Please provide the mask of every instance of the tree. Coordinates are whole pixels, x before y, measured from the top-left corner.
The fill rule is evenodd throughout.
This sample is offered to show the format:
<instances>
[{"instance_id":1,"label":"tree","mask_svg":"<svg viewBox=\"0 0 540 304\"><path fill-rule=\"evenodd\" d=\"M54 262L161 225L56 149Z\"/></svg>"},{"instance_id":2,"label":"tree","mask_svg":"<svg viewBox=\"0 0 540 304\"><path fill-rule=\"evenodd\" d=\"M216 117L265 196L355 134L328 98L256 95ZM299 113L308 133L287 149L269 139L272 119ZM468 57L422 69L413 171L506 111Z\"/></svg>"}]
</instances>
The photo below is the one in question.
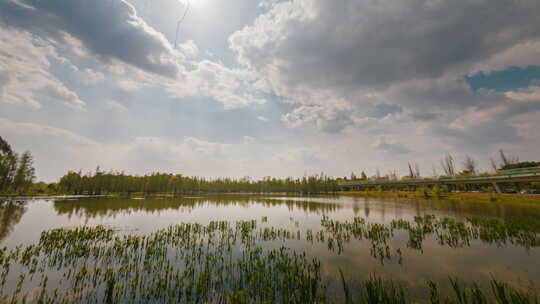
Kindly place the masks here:
<instances>
[{"instance_id":1,"label":"tree","mask_svg":"<svg viewBox=\"0 0 540 304\"><path fill-rule=\"evenodd\" d=\"M438 172L437 171L436 165L434 164L432 164L432 174L433 178L435 178L439 176Z\"/></svg>"},{"instance_id":2,"label":"tree","mask_svg":"<svg viewBox=\"0 0 540 304\"><path fill-rule=\"evenodd\" d=\"M14 175L13 184L13 188L16 192L23 193L27 191L33 183L35 179L35 170L33 167L33 158L29 151L25 151L21 156L18 162L18 165Z\"/></svg>"},{"instance_id":3,"label":"tree","mask_svg":"<svg viewBox=\"0 0 540 304\"><path fill-rule=\"evenodd\" d=\"M464 169L464 173L471 175L476 175L477 166L476 165L476 161L469 156L467 155L465 160L463 163Z\"/></svg>"},{"instance_id":4,"label":"tree","mask_svg":"<svg viewBox=\"0 0 540 304\"><path fill-rule=\"evenodd\" d=\"M493 158L490 158L490 162L494 173L497 173L498 169L498 167L494 159L493 161Z\"/></svg>"},{"instance_id":5,"label":"tree","mask_svg":"<svg viewBox=\"0 0 540 304\"><path fill-rule=\"evenodd\" d=\"M519 163L519 158L514 156L506 156L503 150L501 149L499 152L501 159L501 169L510 169L511 166Z\"/></svg>"},{"instance_id":6,"label":"tree","mask_svg":"<svg viewBox=\"0 0 540 304\"><path fill-rule=\"evenodd\" d=\"M454 160L451 154L449 153L447 153L441 161L441 166L446 176L455 176L455 169Z\"/></svg>"},{"instance_id":7,"label":"tree","mask_svg":"<svg viewBox=\"0 0 540 304\"><path fill-rule=\"evenodd\" d=\"M420 178L420 168L418 164L419 163L415 163L414 165L414 169L410 162L409 161L408 165L409 173L409 177L412 178Z\"/></svg>"},{"instance_id":8,"label":"tree","mask_svg":"<svg viewBox=\"0 0 540 304\"><path fill-rule=\"evenodd\" d=\"M0 192L4 192L8 190L12 185L16 169L17 163L17 156L12 150L9 144L0 136Z\"/></svg>"},{"instance_id":9,"label":"tree","mask_svg":"<svg viewBox=\"0 0 540 304\"><path fill-rule=\"evenodd\" d=\"M367 180L368 179L367 176L363 170L361 173L361 179L363 180Z\"/></svg>"}]
</instances>

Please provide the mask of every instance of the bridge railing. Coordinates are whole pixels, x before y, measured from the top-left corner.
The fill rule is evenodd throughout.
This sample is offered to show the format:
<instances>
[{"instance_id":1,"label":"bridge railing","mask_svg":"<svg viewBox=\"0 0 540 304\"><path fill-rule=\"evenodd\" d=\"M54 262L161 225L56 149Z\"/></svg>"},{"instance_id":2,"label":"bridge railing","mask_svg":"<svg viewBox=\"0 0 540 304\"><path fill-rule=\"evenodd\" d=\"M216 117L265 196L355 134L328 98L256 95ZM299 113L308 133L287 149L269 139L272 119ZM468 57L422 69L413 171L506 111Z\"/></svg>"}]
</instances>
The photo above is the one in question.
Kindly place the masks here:
<instances>
[{"instance_id":1,"label":"bridge railing","mask_svg":"<svg viewBox=\"0 0 540 304\"><path fill-rule=\"evenodd\" d=\"M530 180L536 180L540 181L540 172L531 172L533 173L519 174L501 174L489 176L459 177L444 177L433 179L418 179L396 180L382 180L354 181L338 182L338 185L343 187L352 186L367 186L390 185L401 185L440 184L445 184L452 183L450 184L463 183L479 183L506 182L518 181L523 179Z\"/></svg>"}]
</instances>

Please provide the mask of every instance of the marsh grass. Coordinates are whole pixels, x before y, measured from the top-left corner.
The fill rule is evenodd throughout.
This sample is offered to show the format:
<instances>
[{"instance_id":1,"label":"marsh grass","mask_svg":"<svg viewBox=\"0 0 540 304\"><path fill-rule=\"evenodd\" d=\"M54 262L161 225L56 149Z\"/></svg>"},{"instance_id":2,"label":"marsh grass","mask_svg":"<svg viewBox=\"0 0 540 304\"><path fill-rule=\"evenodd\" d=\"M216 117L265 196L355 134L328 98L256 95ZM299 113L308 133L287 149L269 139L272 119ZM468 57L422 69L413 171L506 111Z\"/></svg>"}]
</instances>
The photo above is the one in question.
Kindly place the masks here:
<instances>
[{"instance_id":1,"label":"marsh grass","mask_svg":"<svg viewBox=\"0 0 540 304\"><path fill-rule=\"evenodd\" d=\"M473 239L500 246L508 243L527 248L539 246L540 224L536 221L502 221L471 218L464 221L432 216L415 217L414 221L395 220L389 224L369 223L359 216L349 221L335 221L323 215L320 230L305 230L270 227L259 227L256 220L232 222L215 221L205 225L194 223L182 223L144 235L124 234L104 226L56 229L43 232L37 244L0 249L0 275L3 300L9 303L225 303L330 303L335 301L327 296L327 289L321 274L321 261L311 257L304 251L291 250L286 244L293 241L325 244L330 251L339 254L346 250L346 244L353 240L368 241L371 255L382 263L396 258L402 263L402 250L391 246L393 235L399 231L408 233L407 248L422 251L424 241L428 238L435 238L441 246L454 248L469 246ZM431 295L424 303L539 303L535 296L517 290L502 282L492 280L490 288L481 288L474 282L468 285L453 277L450 281L454 293L443 296L436 283L427 282L425 288ZM406 288L397 282L384 280L374 275L359 284L351 285L346 278L347 274L339 270L345 303L414 303ZM17 281L16 287L3 290L7 277ZM38 292L30 292L28 286L37 285Z\"/></svg>"}]
</instances>

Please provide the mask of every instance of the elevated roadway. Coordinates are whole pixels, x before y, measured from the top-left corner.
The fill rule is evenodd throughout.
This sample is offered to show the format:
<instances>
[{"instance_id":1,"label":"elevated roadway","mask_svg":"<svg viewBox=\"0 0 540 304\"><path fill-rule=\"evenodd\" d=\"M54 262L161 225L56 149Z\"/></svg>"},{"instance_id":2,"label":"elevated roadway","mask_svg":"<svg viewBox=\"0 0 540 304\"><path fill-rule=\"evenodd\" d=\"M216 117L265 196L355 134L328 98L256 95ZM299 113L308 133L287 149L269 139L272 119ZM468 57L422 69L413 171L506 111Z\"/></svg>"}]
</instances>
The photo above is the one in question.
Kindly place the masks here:
<instances>
[{"instance_id":1,"label":"elevated roadway","mask_svg":"<svg viewBox=\"0 0 540 304\"><path fill-rule=\"evenodd\" d=\"M338 185L343 189L348 189L383 186L403 187L412 186L428 186L441 185L439 186L462 184L491 184L498 193L502 193L502 192L499 186L500 183L526 182L540 182L540 172L533 172L535 173L516 174L503 175L505 174L490 176L459 178L420 179L394 180L389 180L367 181L363 180L339 182Z\"/></svg>"}]
</instances>

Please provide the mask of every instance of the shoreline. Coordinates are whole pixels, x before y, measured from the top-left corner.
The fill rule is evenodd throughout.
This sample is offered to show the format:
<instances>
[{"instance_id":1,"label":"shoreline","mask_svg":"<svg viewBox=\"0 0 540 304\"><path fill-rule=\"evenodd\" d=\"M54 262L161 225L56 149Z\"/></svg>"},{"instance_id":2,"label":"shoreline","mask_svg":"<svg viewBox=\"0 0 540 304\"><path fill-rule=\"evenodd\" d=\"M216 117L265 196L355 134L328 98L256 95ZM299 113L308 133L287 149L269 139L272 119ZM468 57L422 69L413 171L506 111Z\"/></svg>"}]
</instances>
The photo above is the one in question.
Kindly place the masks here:
<instances>
[{"instance_id":1,"label":"shoreline","mask_svg":"<svg viewBox=\"0 0 540 304\"><path fill-rule=\"evenodd\" d=\"M340 191L332 194L305 194L283 193L245 193L241 192L205 193L196 194L174 195L166 193L159 193L148 196L142 195L139 193L126 197L135 198L148 198L157 197L176 198L199 197L222 195L273 196L285 196L306 197L329 196L353 196L377 198L400 198L413 199L446 200L474 201L479 202L520 203L531 203L536 204L540 203L540 194L507 194L485 193L449 193L443 192L440 196L436 196L432 193L428 191L427 196L422 192L402 191ZM48 199L67 199L90 198L110 198L125 197L117 193L103 195L61 195L57 194L45 195L4 195L0 196L0 200L25 200Z\"/></svg>"},{"instance_id":2,"label":"shoreline","mask_svg":"<svg viewBox=\"0 0 540 304\"><path fill-rule=\"evenodd\" d=\"M500 203L527 203L540 204L540 194L507 194L485 193L470 193L466 192L458 193L443 193L439 196L436 196L429 192L428 192L426 197L422 192L402 191L384 191L380 192L374 191L346 191L342 192L338 192L342 195L381 198L411 198L418 199L441 200L454 200L465 201L486 202L491 203L495 202Z\"/></svg>"}]
</instances>

